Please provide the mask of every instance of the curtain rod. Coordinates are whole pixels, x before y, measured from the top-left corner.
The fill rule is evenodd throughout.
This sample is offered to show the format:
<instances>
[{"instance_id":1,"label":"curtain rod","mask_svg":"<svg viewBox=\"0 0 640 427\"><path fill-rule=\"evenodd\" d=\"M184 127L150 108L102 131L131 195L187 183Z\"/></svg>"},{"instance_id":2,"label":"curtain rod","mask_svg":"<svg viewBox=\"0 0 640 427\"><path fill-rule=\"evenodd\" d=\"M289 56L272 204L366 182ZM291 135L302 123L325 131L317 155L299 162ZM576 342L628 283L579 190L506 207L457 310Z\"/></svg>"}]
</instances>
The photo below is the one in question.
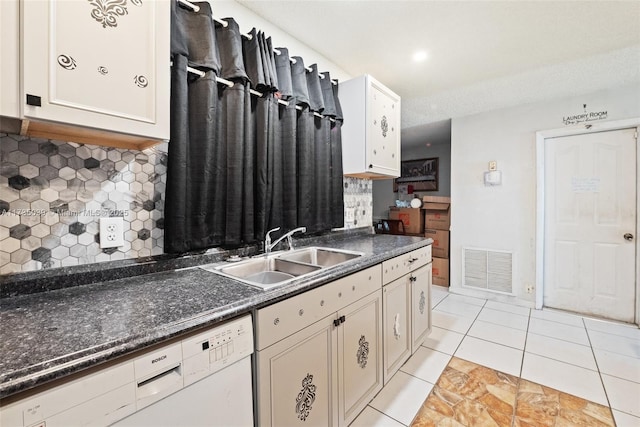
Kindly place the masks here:
<instances>
[{"instance_id":1,"label":"curtain rod","mask_svg":"<svg viewBox=\"0 0 640 427\"><path fill-rule=\"evenodd\" d=\"M230 88L234 86L233 82L222 78L216 77L216 82L224 84ZM187 71L200 76L201 77L205 77L205 72L188 66ZM260 97L264 97L264 94L255 90L250 89L250 94ZM277 103L287 106L289 105L289 102L278 98ZM324 118L325 116L318 113L314 111L314 115L320 118ZM296 110L302 111L303 107L296 105ZM335 122L335 119L329 117L330 122ZM173 63L170 64L173 65Z\"/></svg>"},{"instance_id":2,"label":"curtain rod","mask_svg":"<svg viewBox=\"0 0 640 427\"><path fill-rule=\"evenodd\" d=\"M195 12L198 12L200 9L200 7L186 0L177 0L177 2L191 9ZM215 18L212 14L212 19L223 26L225 27L229 26L227 22L221 19L219 19Z\"/></svg>"},{"instance_id":3,"label":"curtain rod","mask_svg":"<svg viewBox=\"0 0 640 427\"><path fill-rule=\"evenodd\" d=\"M187 66L186 68L189 73L195 74L199 76L199 77L203 77L205 76L205 72L201 70ZM216 76L216 81L229 87L233 87L234 83L230 81ZM171 61L169 66L173 66L173 61Z\"/></svg>"},{"instance_id":4,"label":"curtain rod","mask_svg":"<svg viewBox=\"0 0 640 427\"><path fill-rule=\"evenodd\" d=\"M205 72L191 67L187 66L187 71L191 73L195 74L201 77L205 77ZM233 82L216 76L216 81L230 87L230 88L234 86ZM251 94L263 98L264 94L255 90L249 89ZM289 105L289 102L284 100L279 99L276 101L280 104L287 106ZM314 113L315 116L322 118L327 117L315 112ZM300 106L296 105L296 109L301 111L304 109ZM329 117L330 121L335 122L335 119ZM173 62L170 62L171 66L173 66Z\"/></svg>"}]
</instances>

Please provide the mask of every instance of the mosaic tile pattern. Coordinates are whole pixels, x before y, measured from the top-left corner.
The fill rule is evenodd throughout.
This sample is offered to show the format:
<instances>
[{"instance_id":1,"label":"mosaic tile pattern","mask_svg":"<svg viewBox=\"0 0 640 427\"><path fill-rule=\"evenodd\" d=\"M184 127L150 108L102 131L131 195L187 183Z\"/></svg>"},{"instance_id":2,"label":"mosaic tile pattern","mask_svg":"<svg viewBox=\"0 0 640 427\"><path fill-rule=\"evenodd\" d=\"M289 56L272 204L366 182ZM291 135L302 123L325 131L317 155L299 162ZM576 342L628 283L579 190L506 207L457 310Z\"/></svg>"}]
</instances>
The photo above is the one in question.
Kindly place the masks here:
<instances>
[{"instance_id":1,"label":"mosaic tile pattern","mask_svg":"<svg viewBox=\"0 0 640 427\"><path fill-rule=\"evenodd\" d=\"M0 134L0 274L155 255L163 253L163 219L167 156L166 145L142 151L133 151L42 139L29 138L8 134ZM120 216L124 217L125 243L123 247L102 249L99 246L99 217Z\"/></svg>"},{"instance_id":2,"label":"mosaic tile pattern","mask_svg":"<svg viewBox=\"0 0 640 427\"><path fill-rule=\"evenodd\" d=\"M553 427L586 426L611 427L615 426L610 408L510 375L502 373L486 367L453 357L439 379L429 396L412 422L412 427L442 426L510 426L521 427L546 426Z\"/></svg>"},{"instance_id":3,"label":"mosaic tile pattern","mask_svg":"<svg viewBox=\"0 0 640 427\"><path fill-rule=\"evenodd\" d=\"M344 177L344 198L345 220L345 229L372 226L373 220L373 187L372 180L348 177Z\"/></svg>"},{"instance_id":4,"label":"mosaic tile pattern","mask_svg":"<svg viewBox=\"0 0 640 427\"><path fill-rule=\"evenodd\" d=\"M51 140L30 138L9 134L0 134L0 274L149 256L163 253L163 218L166 181L167 147L166 143L143 151L133 151ZM369 226L372 222L372 184L370 180L345 178L345 229ZM124 217L125 243L123 247L100 249L99 244L99 217L120 216Z\"/></svg>"}]
</instances>

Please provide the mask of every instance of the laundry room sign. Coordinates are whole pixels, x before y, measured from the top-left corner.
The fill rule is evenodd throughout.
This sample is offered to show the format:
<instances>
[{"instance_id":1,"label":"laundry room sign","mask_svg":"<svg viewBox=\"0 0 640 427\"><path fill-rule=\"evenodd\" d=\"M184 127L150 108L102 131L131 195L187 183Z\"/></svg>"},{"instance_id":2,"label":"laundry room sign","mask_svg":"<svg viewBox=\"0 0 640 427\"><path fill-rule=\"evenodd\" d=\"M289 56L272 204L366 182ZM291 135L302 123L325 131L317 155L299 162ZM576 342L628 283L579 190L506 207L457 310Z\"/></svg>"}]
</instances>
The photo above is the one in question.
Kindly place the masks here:
<instances>
[{"instance_id":1,"label":"laundry room sign","mask_svg":"<svg viewBox=\"0 0 640 427\"><path fill-rule=\"evenodd\" d=\"M583 113L571 115L563 116L562 122L563 120L564 125L571 125L588 122L599 120L603 120L607 118L608 113L606 110L602 111L587 111L587 104L583 104Z\"/></svg>"}]
</instances>

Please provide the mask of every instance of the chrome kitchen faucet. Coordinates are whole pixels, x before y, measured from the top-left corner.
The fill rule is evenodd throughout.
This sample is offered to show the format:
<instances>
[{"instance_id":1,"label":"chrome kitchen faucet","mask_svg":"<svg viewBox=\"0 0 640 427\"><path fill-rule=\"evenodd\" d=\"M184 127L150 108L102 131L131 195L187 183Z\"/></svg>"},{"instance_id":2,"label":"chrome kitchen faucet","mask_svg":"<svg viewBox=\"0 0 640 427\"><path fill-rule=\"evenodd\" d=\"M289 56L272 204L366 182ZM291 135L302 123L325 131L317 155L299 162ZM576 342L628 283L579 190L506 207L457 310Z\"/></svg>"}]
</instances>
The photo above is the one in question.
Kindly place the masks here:
<instances>
[{"instance_id":1,"label":"chrome kitchen faucet","mask_svg":"<svg viewBox=\"0 0 640 427\"><path fill-rule=\"evenodd\" d=\"M306 227L302 227L296 228L288 232L276 240L272 244L270 233L280 230L280 226L270 230L266 234L264 244L265 251L265 255L269 255L272 249L281 241L286 238L288 242L290 251L293 249L292 235L297 232L302 232L302 233L306 232Z\"/></svg>"}]
</instances>

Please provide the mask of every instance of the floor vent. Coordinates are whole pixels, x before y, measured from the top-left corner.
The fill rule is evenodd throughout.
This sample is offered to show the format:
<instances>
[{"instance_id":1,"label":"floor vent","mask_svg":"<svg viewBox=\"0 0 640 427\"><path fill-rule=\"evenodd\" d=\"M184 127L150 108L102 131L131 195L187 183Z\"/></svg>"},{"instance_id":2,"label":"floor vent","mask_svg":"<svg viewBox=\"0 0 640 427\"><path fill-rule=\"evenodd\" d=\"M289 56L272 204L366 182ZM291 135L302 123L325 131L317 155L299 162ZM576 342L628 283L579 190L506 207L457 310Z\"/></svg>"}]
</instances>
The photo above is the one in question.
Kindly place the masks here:
<instances>
[{"instance_id":1,"label":"floor vent","mask_svg":"<svg viewBox=\"0 0 640 427\"><path fill-rule=\"evenodd\" d=\"M463 248L463 286L479 289L511 294L513 293L513 253L502 251L494 251L483 249L479 249Z\"/></svg>"}]
</instances>

